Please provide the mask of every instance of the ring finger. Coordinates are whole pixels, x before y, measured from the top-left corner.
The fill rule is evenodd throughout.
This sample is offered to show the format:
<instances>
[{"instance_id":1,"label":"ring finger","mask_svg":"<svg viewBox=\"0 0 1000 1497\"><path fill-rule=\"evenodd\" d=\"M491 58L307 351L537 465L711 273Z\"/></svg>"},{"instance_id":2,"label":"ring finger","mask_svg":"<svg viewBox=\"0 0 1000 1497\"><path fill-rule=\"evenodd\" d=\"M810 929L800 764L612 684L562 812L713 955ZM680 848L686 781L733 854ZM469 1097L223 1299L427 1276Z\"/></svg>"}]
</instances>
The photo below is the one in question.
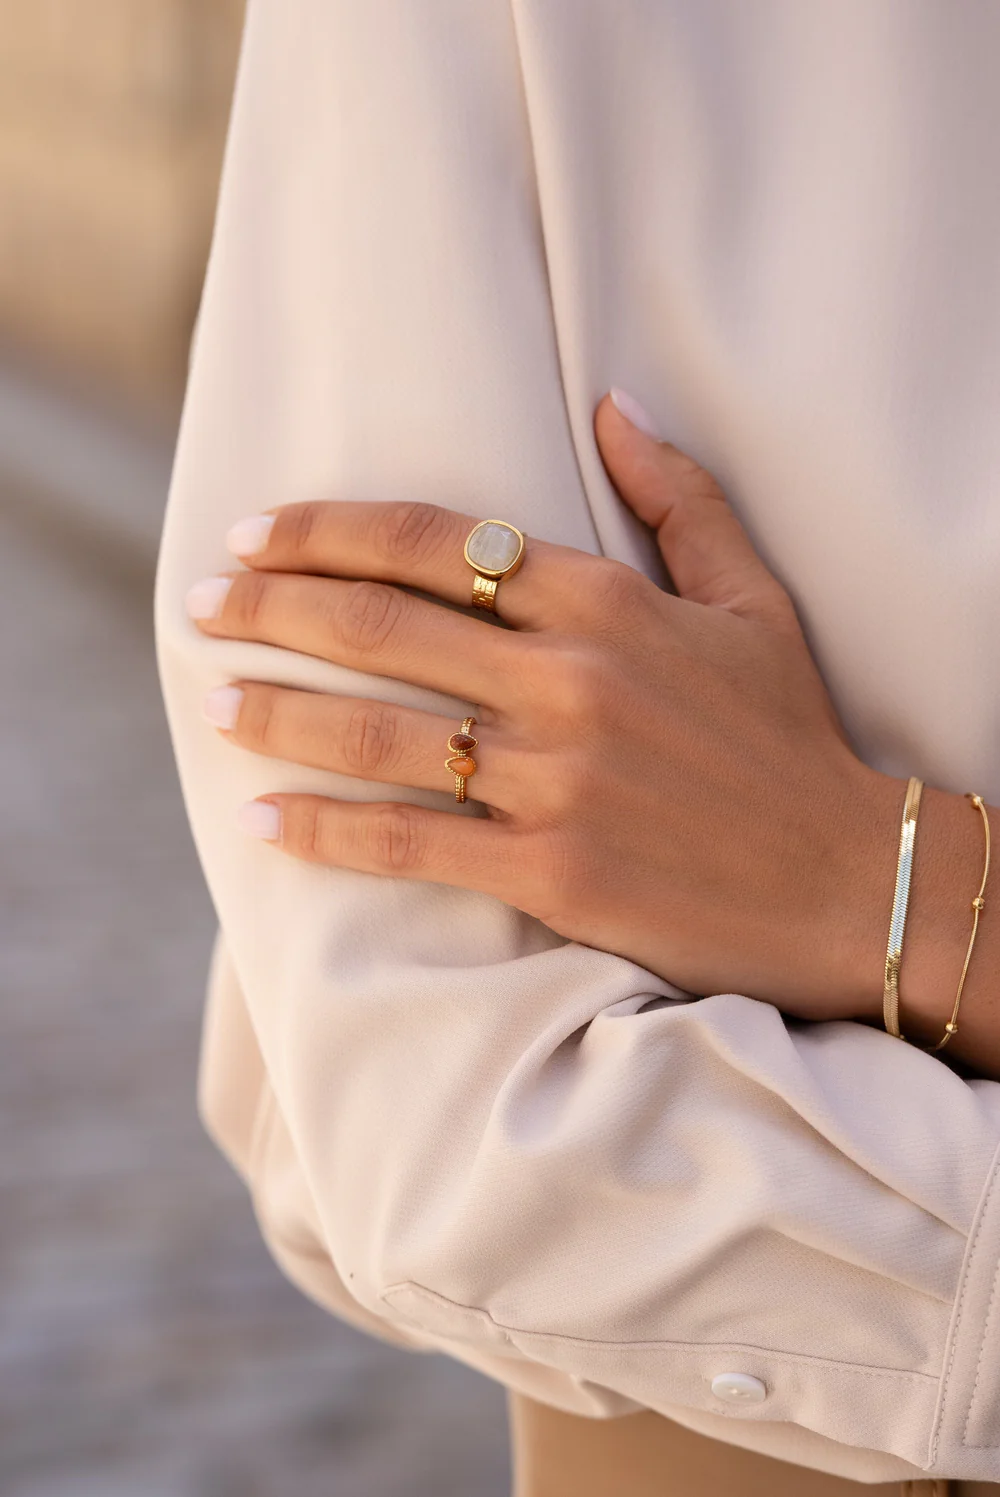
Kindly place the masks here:
<instances>
[{"instance_id":1,"label":"ring finger","mask_svg":"<svg viewBox=\"0 0 1000 1497\"><path fill-rule=\"evenodd\" d=\"M235 575L208 578L192 587L187 596L187 610L202 631L210 635L265 643L311 655L366 672L389 676L471 700L503 707L519 675L526 644L523 635L499 629L383 583L322 578L318 576L246 571Z\"/></svg>"},{"instance_id":2,"label":"ring finger","mask_svg":"<svg viewBox=\"0 0 1000 1497\"><path fill-rule=\"evenodd\" d=\"M256 753L366 780L425 789L454 790L454 773L444 762L455 753L448 746L449 737L461 729L456 720L374 700L342 697L242 681L210 691L204 706L206 717L236 743ZM467 780L467 796L504 810L513 809L515 785L522 779L501 731L476 724L472 731L479 742L473 753L477 768Z\"/></svg>"}]
</instances>

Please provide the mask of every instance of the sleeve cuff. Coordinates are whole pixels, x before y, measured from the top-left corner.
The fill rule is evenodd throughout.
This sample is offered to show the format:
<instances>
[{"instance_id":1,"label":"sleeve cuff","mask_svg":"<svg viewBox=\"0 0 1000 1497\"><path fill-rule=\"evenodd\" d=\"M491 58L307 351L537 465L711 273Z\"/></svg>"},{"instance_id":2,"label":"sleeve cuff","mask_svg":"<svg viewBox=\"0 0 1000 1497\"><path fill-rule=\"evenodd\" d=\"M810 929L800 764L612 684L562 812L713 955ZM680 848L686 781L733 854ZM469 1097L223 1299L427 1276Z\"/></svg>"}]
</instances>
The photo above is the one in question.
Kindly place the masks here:
<instances>
[{"instance_id":1,"label":"sleeve cuff","mask_svg":"<svg viewBox=\"0 0 1000 1497\"><path fill-rule=\"evenodd\" d=\"M950 1327L927 1469L954 1479L1000 1481L1000 1150L998 1146L971 1229Z\"/></svg>"}]
</instances>

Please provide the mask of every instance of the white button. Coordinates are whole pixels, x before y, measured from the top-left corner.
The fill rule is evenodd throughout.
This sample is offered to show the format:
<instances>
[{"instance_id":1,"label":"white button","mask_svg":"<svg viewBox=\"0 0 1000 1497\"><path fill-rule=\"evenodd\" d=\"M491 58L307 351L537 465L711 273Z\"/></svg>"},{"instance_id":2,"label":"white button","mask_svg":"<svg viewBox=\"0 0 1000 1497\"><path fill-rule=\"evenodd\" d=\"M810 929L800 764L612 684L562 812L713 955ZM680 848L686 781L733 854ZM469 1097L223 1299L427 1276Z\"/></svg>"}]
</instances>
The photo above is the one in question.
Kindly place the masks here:
<instances>
[{"instance_id":1,"label":"white button","mask_svg":"<svg viewBox=\"0 0 1000 1497\"><path fill-rule=\"evenodd\" d=\"M756 1377L740 1372L725 1372L714 1376L711 1385L711 1390L714 1395L727 1402L761 1402L767 1397L767 1388L765 1383Z\"/></svg>"}]
</instances>

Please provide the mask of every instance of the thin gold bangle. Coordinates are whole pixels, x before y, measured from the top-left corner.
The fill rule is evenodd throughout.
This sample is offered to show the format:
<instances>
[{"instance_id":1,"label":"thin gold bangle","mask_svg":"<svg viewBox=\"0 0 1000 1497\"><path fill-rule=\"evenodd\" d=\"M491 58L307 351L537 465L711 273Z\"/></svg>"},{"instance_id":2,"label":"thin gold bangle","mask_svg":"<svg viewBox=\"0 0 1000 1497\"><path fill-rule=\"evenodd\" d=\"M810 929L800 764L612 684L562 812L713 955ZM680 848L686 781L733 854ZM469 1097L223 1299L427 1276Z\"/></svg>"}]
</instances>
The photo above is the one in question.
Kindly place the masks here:
<instances>
[{"instance_id":1,"label":"thin gold bangle","mask_svg":"<svg viewBox=\"0 0 1000 1497\"><path fill-rule=\"evenodd\" d=\"M899 1026L899 977L905 921L907 912L917 820L923 782L914 776L908 782L900 833L898 859L884 977L883 1012L885 1030L894 1037L903 1038Z\"/></svg>"},{"instance_id":2,"label":"thin gold bangle","mask_svg":"<svg viewBox=\"0 0 1000 1497\"><path fill-rule=\"evenodd\" d=\"M958 986L951 1018L946 1025L943 1037L934 1046L920 1046L930 1053L938 1051L946 1045L958 1029L957 1018L967 974L977 935L980 917L985 906L984 896L989 872L991 844L988 816L981 796L973 793L966 793L972 804L982 817L985 839L985 857L983 873L978 892L971 902L973 914L972 929Z\"/></svg>"}]
</instances>

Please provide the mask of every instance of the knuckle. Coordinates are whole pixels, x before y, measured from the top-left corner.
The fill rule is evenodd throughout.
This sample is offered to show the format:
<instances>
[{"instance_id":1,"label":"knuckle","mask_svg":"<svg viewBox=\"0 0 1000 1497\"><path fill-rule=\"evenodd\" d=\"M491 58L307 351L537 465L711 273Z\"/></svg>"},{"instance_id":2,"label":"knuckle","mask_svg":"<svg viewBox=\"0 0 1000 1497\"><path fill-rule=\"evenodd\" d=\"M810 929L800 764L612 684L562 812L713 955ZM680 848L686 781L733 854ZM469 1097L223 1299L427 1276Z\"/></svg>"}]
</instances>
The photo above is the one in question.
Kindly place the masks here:
<instances>
[{"instance_id":1,"label":"knuckle","mask_svg":"<svg viewBox=\"0 0 1000 1497\"><path fill-rule=\"evenodd\" d=\"M559 929L567 906L575 899L575 857L572 841L561 828L543 827L534 831L528 844L521 847L517 875L517 887L530 913L554 929Z\"/></svg>"},{"instance_id":2,"label":"knuckle","mask_svg":"<svg viewBox=\"0 0 1000 1497\"><path fill-rule=\"evenodd\" d=\"M611 668L601 652L593 646L574 645L557 650L543 671L545 695L548 708L562 718L577 723L590 720L598 714L606 692Z\"/></svg>"},{"instance_id":3,"label":"knuckle","mask_svg":"<svg viewBox=\"0 0 1000 1497\"><path fill-rule=\"evenodd\" d=\"M268 749L274 744L275 732L276 693L266 687L256 685L244 688L244 696L240 708L238 724L238 736L247 746Z\"/></svg>"},{"instance_id":4,"label":"knuckle","mask_svg":"<svg viewBox=\"0 0 1000 1497\"><path fill-rule=\"evenodd\" d=\"M258 631L263 628L270 591L270 580L266 573L248 571L239 575L233 590L236 594L237 604L241 624L250 632Z\"/></svg>"},{"instance_id":5,"label":"knuckle","mask_svg":"<svg viewBox=\"0 0 1000 1497\"><path fill-rule=\"evenodd\" d=\"M321 531L328 505L320 501L306 501L283 507L279 512L284 539L290 549L295 553L308 554L313 548L317 536Z\"/></svg>"},{"instance_id":6,"label":"knuckle","mask_svg":"<svg viewBox=\"0 0 1000 1497\"><path fill-rule=\"evenodd\" d=\"M603 859L596 857L588 839L575 828L561 827L550 831L546 847L546 856L551 875L556 881L561 905L565 908L583 908L595 886L599 889L604 885Z\"/></svg>"},{"instance_id":7,"label":"knuckle","mask_svg":"<svg viewBox=\"0 0 1000 1497\"><path fill-rule=\"evenodd\" d=\"M767 586L763 589L762 610L765 616L777 631L797 636L801 635L801 625L795 605L789 593L774 579L769 578Z\"/></svg>"},{"instance_id":8,"label":"knuckle","mask_svg":"<svg viewBox=\"0 0 1000 1497\"><path fill-rule=\"evenodd\" d=\"M716 501L726 504L724 492L718 480L691 455L675 448L671 452L674 480L685 498L697 502Z\"/></svg>"},{"instance_id":9,"label":"knuckle","mask_svg":"<svg viewBox=\"0 0 1000 1497\"><path fill-rule=\"evenodd\" d=\"M433 559L451 539L452 517L450 512L432 504L418 501L409 501L385 506L384 513L377 515L375 523L375 544L383 559L394 564L410 564Z\"/></svg>"},{"instance_id":10,"label":"knuckle","mask_svg":"<svg viewBox=\"0 0 1000 1497\"><path fill-rule=\"evenodd\" d=\"M373 857L377 864L390 872L400 873L413 871L421 865L421 845L417 823L412 808L404 804L391 804L380 808L373 817L370 832Z\"/></svg>"},{"instance_id":11,"label":"knuckle","mask_svg":"<svg viewBox=\"0 0 1000 1497\"><path fill-rule=\"evenodd\" d=\"M343 750L346 763L350 771L365 776L375 777L388 771L398 762L400 733L398 718L394 711L379 703L366 703L351 710L345 728Z\"/></svg>"},{"instance_id":12,"label":"knuckle","mask_svg":"<svg viewBox=\"0 0 1000 1497\"><path fill-rule=\"evenodd\" d=\"M384 648L396 628L402 609L402 595L388 585L366 581L351 584L337 622L343 639L350 648L363 653L373 652Z\"/></svg>"},{"instance_id":13,"label":"knuckle","mask_svg":"<svg viewBox=\"0 0 1000 1497\"><path fill-rule=\"evenodd\" d=\"M598 777L587 753L563 750L559 757L558 771L547 776L545 782L545 802L550 813L554 813L558 822L565 822L571 828L576 824L583 809L593 804L595 796L599 793Z\"/></svg>"},{"instance_id":14,"label":"knuckle","mask_svg":"<svg viewBox=\"0 0 1000 1497\"><path fill-rule=\"evenodd\" d=\"M293 815L289 817L287 807L285 813L286 829L284 841L290 841L297 854L305 860L317 862L326 861L325 828L322 806L319 801L310 799L294 803ZM287 823L290 818L292 824L288 828Z\"/></svg>"},{"instance_id":15,"label":"knuckle","mask_svg":"<svg viewBox=\"0 0 1000 1497\"><path fill-rule=\"evenodd\" d=\"M639 573L627 565L610 558L594 558L588 569L587 587L592 599L602 612L616 614L622 609L631 606L638 597L642 580Z\"/></svg>"}]
</instances>

